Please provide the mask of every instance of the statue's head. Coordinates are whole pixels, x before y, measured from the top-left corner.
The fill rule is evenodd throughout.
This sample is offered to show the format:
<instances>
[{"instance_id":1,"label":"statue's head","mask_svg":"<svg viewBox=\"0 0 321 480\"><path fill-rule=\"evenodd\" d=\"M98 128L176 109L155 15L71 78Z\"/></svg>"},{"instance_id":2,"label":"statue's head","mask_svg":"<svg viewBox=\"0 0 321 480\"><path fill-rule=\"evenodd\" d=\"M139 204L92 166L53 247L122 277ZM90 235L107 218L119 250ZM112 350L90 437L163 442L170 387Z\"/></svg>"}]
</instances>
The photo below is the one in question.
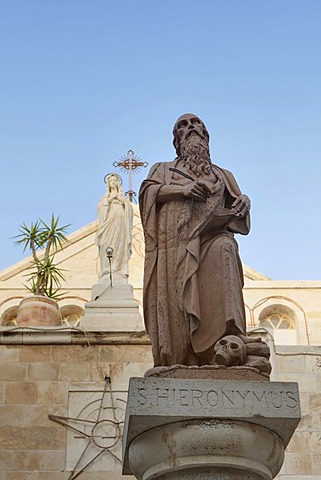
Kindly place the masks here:
<instances>
[{"instance_id":1,"label":"statue's head","mask_svg":"<svg viewBox=\"0 0 321 480\"><path fill-rule=\"evenodd\" d=\"M209 134L204 124L200 118L193 114L188 113L181 116L176 122L173 129L174 140L173 141L177 155L183 162L193 176L199 177L202 175L208 175L211 170L211 164L209 148Z\"/></svg>"},{"instance_id":2,"label":"statue's head","mask_svg":"<svg viewBox=\"0 0 321 480\"><path fill-rule=\"evenodd\" d=\"M173 128L173 135L174 137L173 142L177 155L177 156L181 156L181 150L182 144L185 144L190 139L194 136L199 136L208 146L209 140L209 134L202 120L194 114L190 113L186 113L179 117L175 124Z\"/></svg>"},{"instance_id":3,"label":"statue's head","mask_svg":"<svg viewBox=\"0 0 321 480\"><path fill-rule=\"evenodd\" d=\"M107 189L109 192L114 189L117 189L118 192L122 192L122 187L121 189L122 182L121 178L118 174L114 173L109 173L111 174L107 174L104 179L105 183L106 183Z\"/></svg>"}]
</instances>

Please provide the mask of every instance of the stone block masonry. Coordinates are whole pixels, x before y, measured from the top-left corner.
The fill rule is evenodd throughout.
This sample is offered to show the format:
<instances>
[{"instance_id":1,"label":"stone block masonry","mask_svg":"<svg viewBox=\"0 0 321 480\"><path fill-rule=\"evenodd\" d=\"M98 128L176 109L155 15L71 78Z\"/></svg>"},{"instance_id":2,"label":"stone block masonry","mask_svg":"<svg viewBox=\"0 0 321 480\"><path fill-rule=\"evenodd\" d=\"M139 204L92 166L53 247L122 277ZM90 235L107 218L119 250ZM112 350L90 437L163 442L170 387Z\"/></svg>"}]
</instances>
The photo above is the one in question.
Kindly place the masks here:
<instances>
[{"instance_id":1,"label":"stone block masonry","mask_svg":"<svg viewBox=\"0 0 321 480\"><path fill-rule=\"evenodd\" d=\"M0 454L0 480L68 480L71 473L66 464L66 454L70 447L67 429L51 421L47 415L66 416L74 408L74 386L85 391L92 382L101 389L106 373L112 377L112 385L120 385L122 391L127 390L129 377L141 377L153 364L149 341L145 334L125 333L84 334L78 331L60 331L53 335L54 329L24 333L4 327L0 334L0 422L3 433ZM295 382L299 384L302 419L286 450L284 465L277 477L278 480L321 480L320 448L321 436L321 347L276 347L276 379L282 382ZM217 397L209 388L206 396L194 392L195 409L204 408L209 401L209 409L215 408L215 403L233 406L231 400L237 405L242 405L243 400L239 393L226 392ZM77 477L81 480L104 480L120 480L124 478L121 473L121 467L118 463L106 473L98 470L95 463ZM174 391L159 390L159 403L165 405L172 401L191 404L192 395L184 390L180 392L175 391L175 399L169 395ZM246 405L255 400L264 407L270 395L259 396L258 401L251 393L241 390ZM273 400L276 411L280 397L274 395ZM288 401L290 409L293 401L283 393L283 400ZM269 391L269 384L265 383L265 391ZM148 397L142 390L142 396Z\"/></svg>"}]
</instances>

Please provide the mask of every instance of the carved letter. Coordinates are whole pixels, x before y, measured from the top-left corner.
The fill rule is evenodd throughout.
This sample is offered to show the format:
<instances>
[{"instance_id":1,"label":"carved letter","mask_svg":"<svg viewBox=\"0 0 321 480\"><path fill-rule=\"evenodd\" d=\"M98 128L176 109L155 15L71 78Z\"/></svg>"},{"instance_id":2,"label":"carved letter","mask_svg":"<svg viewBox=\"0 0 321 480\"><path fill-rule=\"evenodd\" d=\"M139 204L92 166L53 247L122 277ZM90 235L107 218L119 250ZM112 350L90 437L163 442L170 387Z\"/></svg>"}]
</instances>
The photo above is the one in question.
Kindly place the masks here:
<instances>
[{"instance_id":1,"label":"carved letter","mask_svg":"<svg viewBox=\"0 0 321 480\"><path fill-rule=\"evenodd\" d=\"M253 395L258 401L263 403L265 401L266 406L267 404L266 393L267 392L263 391L261 397L257 392L253 391Z\"/></svg>"},{"instance_id":2,"label":"carved letter","mask_svg":"<svg viewBox=\"0 0 321 480\"><path fill-rule=\"evenodd\" d=\"M251 391L246 391L246 392L242 394L240 391L235 391L239 394L243 401L243 407L245 404L245 400L248 395L250 392Z\"/></svg>"},{"instance_id":3,"label":"carved letter","mask_svg":"<svg viewBox=\"0 0 321 480\"><path fill-rule=\"evenodd\" d=\"M187 401L186 394L187 394L189 390L185 389L179 389L179 395L180 405L183 406L188 406L189 404L188 399ZM185 399L185 404L184 402Z\"/></svg>"},{"instance_id":4,"label":"carved letter","mask_svg":"<svg viewBox=\"0 0 321 480\"><path fill-rule=\"evenodd\" d=\"M281 408L282 406L282 393L284 392L273 392L272 395L272 404L274 408Z\"/></svg>"},{"instance_id":5,"label":"carved letter","mask_svg":"<svg viewBox=\"0 0 321 480\"><path fill-rule=\"evenodd\" d=\"M162 402L163 404L163 406L169 406L169 397L168 399L169 393L169 389L164 389L156 388L157 396L157 406L159 406L159 400L166 400L166 402ZM161 393L160 390L163 390L164 393Z\"/></svg>"},{"instance_id":6,"label":"carved letter","mask_svg":"<svg viewBox=\"0 0 321 480\"><path fill-rule=\"evenodd\" d=\"M216 391L212 390L209 390L207 394L207 401L209 405L213 407L218 405L218 395ZM212 401L211 399L212 397Z\"/></svg>"},{"instance_id":7,"label":"carved letter","mask_svg":"<svg viewBox=\"0 0 321 480\"><path fill-rule=\"evenodd\" d=\"M297 400L294 396L293 392L289 391L288 391L286 392L285 392L287 397L289 401L287 404L288 407L291 408L295 408L297 405Z\"/></svg>"},{"instance_id":8,"label":"carved letter","mask_svg":"<svg viewBox=\"0 0 321 480\"><path fill-rule=\"evenodd\" d=\"M194 407L194 400L197 400L198 404L201 406L203 405L200 399L203 395L203 392L200 390L192 390L192 404Z\"/></svg>"},{"instance_id":9,"label":"carved letter","mask_svg":"<svg viewBox=\"0 0 321 480\"><path fill-rule=\"evenodd\" d=\"M142 405L146 404L147 400L146 395L146 389L144 388L139 388L138 391L138 395L142 398L138 398L138 402Z\"/></svg>"},{"instance_id":10,"label":"carved letter","mask_svg":"<svg viewBox=\"0 0 321 480\"><path fill-rule=\"evenodd\" d=\"M230 391L230 392L232 395L232 399L228 396L227 392L223 391L222 390L223 400L223 405L224 403L224 396L230 403L230 404L234 406L234 391Z\"/></svg>"}]
</instances>

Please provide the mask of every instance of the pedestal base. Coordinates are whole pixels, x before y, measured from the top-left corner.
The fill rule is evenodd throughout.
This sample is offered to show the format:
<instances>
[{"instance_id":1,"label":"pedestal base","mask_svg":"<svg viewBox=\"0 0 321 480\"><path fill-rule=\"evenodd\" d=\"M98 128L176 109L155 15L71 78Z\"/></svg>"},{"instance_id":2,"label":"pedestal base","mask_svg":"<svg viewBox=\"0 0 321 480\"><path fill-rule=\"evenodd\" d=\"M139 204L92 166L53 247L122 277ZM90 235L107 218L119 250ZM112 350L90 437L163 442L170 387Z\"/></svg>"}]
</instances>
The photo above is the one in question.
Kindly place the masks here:
<instances>
[{"instance_id":1,"label":"pedestal base","mask_svg":"<svg viewBox=\"0 0 321 480\"><path fill-rule=\"evenodd\" d=\"M209 479L218 478L222 479L249 478L256 480L270 480L275 477L282 465L284 456L284 444L278 435L266 428L244 422L204 419L173 423L152 429L140 435L134 439L129 448L129 456L131 469L136 478L144 480L153 479L163 480L168 479L174 480L178 479L195 478Z\"/></svg>"},{"instance_id":2,"label":"pedestal base","mask_svg":"<svg viewBox=\"0 0 321 480\"><path fill-rule=\"evenodd\" d=\"M92 291L92 296L91 301L85 304L85 314L80 321L80 326L88 331L99 331L128 332L139 331L144 329L141 316L139 312L139 306L133 299L133 286L127 283L119 284L104 284L100 283L93 286Z\"/></svg>"},{"instance_id":3,"label":"pedestal base","mask_svg":"<svg viewBox=\"0 0 321 480\"><path fill-rule=\"evenodd\" d=\"M130 381L123 441L123 475L133 474L139 480L199 480L207 479L230 480L273 480L283 464L284 451L300 419L300 410L297 384L291 383L277 382L163 379L156 378L142 379L135 378Z\"/></svg>"}]
</instances>

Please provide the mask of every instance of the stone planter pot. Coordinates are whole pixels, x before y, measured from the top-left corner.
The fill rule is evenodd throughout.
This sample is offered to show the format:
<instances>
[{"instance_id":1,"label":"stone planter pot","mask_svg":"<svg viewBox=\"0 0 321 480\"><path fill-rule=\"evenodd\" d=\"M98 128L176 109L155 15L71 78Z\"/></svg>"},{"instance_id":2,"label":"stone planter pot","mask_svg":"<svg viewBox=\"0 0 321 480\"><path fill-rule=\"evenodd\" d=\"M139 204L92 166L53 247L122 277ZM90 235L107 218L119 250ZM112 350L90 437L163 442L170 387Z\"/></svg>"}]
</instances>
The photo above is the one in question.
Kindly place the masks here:
<instances>
[{"instance_id":1,"label":"stone planter pot","mask_svg":"<svg viewBox=\"0 0 321 480\"><path fill-rule=\"evenodd\" d=\"M57 302L53 300L43 296L34 295L30 297L24 298L20 303L17 314L17 326L55 326L59 325L60 321L60 315L59 308Z\"/></svg>"}]
</instances>

